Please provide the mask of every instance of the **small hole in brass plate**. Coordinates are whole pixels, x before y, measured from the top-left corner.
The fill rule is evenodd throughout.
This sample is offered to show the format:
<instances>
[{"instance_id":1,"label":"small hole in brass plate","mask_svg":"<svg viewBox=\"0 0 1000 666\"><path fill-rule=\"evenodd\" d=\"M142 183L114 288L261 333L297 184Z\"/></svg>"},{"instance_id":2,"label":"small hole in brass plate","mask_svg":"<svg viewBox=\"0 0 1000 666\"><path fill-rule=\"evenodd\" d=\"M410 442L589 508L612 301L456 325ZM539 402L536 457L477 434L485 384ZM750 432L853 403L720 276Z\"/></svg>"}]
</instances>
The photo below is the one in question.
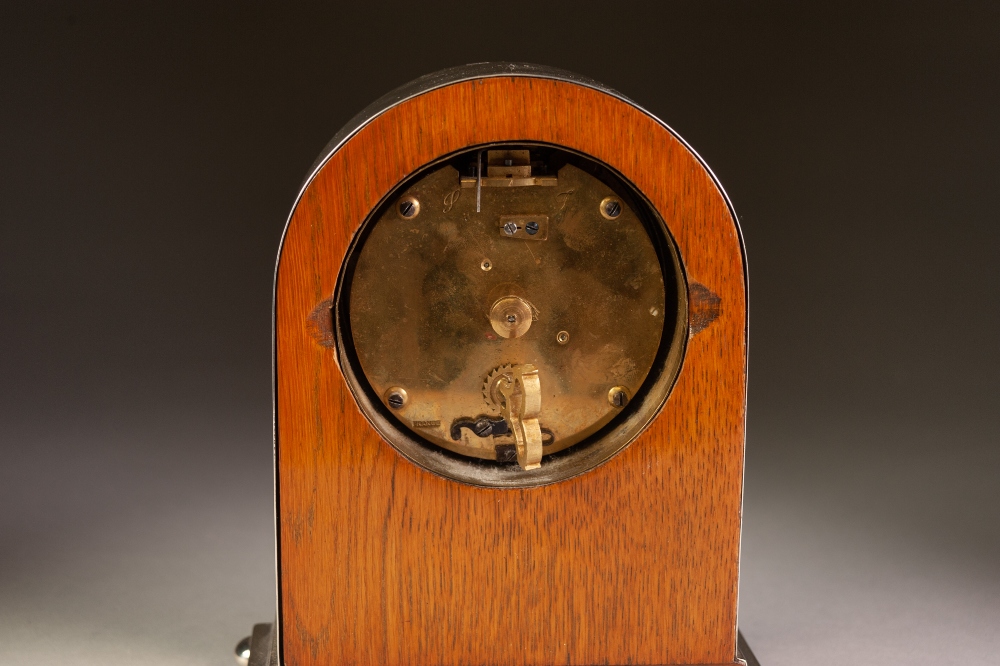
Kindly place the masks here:
<instances>
[{"instance_id":1,"label":"small hole in brass plate","mask_svg":"<svg viewBox=\"0 0 1000 666\"><path fill-rule=\"evenodd\" d=\"M677 250L662 219L636 188L601 162L556 146L535 144L481 146L440 158L402 181L362 225L341 268L334 309L340 367L360 409L384 439L412 462L447 479L487 487L531 487L556 482L592 470L631 443L662 408L678 374L687 338L687 291ZM481 179L471 176L480 153L487 166L515 170L491 172ZM540 465L525 452L532 441L541 446ZM472 197L453 194L479 187Z\"/></svg>"}]
</instances>

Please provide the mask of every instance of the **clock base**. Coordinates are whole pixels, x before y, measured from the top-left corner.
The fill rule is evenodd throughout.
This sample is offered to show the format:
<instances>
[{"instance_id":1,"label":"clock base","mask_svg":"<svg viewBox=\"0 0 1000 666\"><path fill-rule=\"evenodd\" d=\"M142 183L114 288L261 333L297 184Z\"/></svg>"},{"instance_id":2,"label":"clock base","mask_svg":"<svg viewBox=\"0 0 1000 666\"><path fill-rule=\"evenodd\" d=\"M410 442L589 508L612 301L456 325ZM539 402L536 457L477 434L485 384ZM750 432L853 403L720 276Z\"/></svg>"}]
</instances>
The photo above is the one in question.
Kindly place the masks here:
<instances>
[{"instance_id":1,"label":"clock base","mask_svg":"<svg viewBox=\"0 0 1000 666\"><path fill-rule=\"evenodd\" d=\"M277 655L277 643L273 639L274 623L260 623L253 626L252 635L240 641L236 648L236 661L242 666L279 666ZM737 633L737 658L745 662L746 666L761 666L759 662L749 647L741 632ZM247 654L247 645L250 649Z\"/></svg>"}]
</instances>

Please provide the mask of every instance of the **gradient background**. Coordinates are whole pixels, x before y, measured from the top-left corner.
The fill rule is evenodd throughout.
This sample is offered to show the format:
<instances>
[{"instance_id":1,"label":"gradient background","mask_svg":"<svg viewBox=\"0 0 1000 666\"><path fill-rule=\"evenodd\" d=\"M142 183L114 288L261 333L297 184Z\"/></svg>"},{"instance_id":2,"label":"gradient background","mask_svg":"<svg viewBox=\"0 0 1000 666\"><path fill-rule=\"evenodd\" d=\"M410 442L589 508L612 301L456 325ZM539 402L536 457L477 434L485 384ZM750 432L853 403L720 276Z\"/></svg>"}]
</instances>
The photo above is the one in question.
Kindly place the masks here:
<instances>
[{"instance_id":1,"label":"gradient background","mask_svg":"<svg viewBox=\"0 0 1000 666\"><path fill-rule=\"evenodd\" d=\"M0 565L0 664L232 664L232 646L258 621L272 620L274 607L270 374L271 281L280 232L307 169L327 140L354 114L392 88L427 72L467 62L507 59L562 67L601 80L665 120L699 151L725 185L741 218L749 257L751 336L741 627L764 666L800 664L988 664L1000 655L1000 481L997 245L1000 240L1000 9L990 3L785 5L740 3L448 3L312 7L239 3L24 3L0 8Z\"/></svg>"}]
</instances>

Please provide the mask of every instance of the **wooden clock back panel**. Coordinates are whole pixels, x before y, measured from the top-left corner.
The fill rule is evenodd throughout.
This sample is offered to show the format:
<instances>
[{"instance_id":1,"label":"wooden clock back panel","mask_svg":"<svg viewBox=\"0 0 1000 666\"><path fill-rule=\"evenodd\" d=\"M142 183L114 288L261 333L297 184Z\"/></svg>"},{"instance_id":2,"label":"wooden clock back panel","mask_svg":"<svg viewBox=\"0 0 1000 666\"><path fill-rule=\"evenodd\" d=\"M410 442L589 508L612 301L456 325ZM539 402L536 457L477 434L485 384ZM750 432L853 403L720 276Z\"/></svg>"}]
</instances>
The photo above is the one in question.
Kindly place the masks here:
<instances>
[{"instance_id":1,"label":"wooden clock back panel","mask_svg":"<svg viewBox=\"0 0 1000 666\"><path fill-rule=\"evenodd\" d=\"M459 83L421 95L384 112L355 134L318 173L296 206L283 243L276 284L277 451L280 635L284 664L377 664L381 666L458 666L733 663L735 650L745 407L745 279L738 233L725 200L706 170L680 141L649 115L607 94L571 83L520 77L497 77ZM388 191L423 164L469 145L511 140L555 143L591 155L617 169L640 188L664 217L677 244L689 284L695 326L675 388L659 416L637 440L605 464L579 477L536 489L482 489L443 479L410 463L383 441L359 410L339 370L335 350L310 333L310 313L334 293L338 271L355 231Z\"/></svg>"}]
</instances>

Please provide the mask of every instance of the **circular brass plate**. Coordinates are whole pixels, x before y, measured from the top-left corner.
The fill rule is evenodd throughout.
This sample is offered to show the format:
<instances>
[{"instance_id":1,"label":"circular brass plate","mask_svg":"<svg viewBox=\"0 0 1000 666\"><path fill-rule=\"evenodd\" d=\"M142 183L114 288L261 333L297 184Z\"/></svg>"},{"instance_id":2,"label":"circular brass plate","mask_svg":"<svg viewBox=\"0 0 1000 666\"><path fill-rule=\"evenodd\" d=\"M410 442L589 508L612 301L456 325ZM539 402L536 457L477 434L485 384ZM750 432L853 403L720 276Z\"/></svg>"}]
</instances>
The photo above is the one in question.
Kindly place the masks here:
<instances>
[{"instance_id":1,"label":"circular brass plate","mask_svg":"<svg viewBox=\"0 0 1000 666\"><path fill-rule=\"evenodd\" d=\"M515 437L502 426L482 437L477 420L501 418L487 383L502 369L530 364L537 368L541 389L540 423L545 457L571 448L612 428L606 449L618 450L640 431L663 404L678 367L683 345L684 295L676 254L664 228L638 196L622 196L628 185L595 175L600 168L550 148L532 152L533 185L486 185L468 174L478 155L474 151L427 168L399 187L364 225L344 275L338 311L350 334L339 336L357 362L350 374L369 398L358 402L389 407L398 427L378 429L400 449L419 441L473 459L508 461ZM543 458L541 470L524 471L511 464L498 465L484 476L537 474L542 479L551 459ZM631 400L627 410L609 400L609 392L617 388L629 396L649 395L647 400ZM420 215L406 218L398 213L401 200L419 206ZM405 390L405 405L389 405L387 397L395 387ZM610 219L604 212L608 200L621 203L621 211ZM473 481L483 482L482 463L468 469ZM410 443L400 445L388 431L409 435ZM445 468L461 467L461 458L449 458ZM377 426L385 413L368 414ZM624 430L611 422L616 419L629 421ZM454 478L454 470L434 470Z\"/></svg>"}]
</instances>

